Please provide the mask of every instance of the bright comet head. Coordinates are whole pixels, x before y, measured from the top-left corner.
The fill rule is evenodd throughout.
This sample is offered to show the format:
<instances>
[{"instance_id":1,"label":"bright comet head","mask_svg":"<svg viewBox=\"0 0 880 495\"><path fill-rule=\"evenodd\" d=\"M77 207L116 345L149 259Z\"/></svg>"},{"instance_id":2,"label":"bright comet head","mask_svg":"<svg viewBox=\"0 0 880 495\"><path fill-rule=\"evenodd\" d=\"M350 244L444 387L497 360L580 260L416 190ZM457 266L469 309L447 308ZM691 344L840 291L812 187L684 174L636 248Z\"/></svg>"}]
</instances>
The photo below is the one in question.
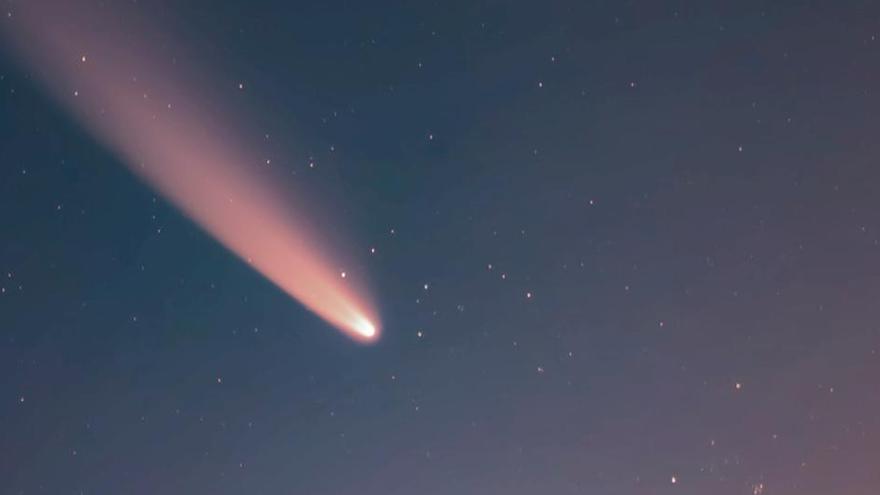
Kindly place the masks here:
<instances>
[{"instance_id":1,"label":"bright comet head","mask_svg":"<svg viewBox=\"0 0 880 495\"><path fill-rule=\"evenodd\" d=\"M376 326L365 317L358 317L353 324L352 328L357 333L357 337L361 340L368 341L374 340L377 336L377 331Z\"/></svg>"}]
</instances>

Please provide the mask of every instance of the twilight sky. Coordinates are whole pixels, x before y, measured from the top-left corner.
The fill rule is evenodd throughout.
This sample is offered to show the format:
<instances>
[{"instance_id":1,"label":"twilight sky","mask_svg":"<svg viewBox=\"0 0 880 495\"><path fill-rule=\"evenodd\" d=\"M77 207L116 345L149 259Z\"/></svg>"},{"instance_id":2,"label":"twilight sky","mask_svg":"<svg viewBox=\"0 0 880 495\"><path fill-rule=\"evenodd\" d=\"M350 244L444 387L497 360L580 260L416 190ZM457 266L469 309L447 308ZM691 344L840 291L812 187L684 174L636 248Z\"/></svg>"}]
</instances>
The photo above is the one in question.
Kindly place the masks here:
<instances>
[{"instance_id":1,"label":"twilight sky","mask_svg":"<svg viewBox=\"0 0 880 495\"><path fill-rule=\"evenodd\" d=\"M880 126L880 5L870 1L554 1L344 1L0 0L0 494L628 495L874 495L880 491L880 233ZM329 288L308 283L310 266L277 254L251 264L235 239L309 244L309 259L323 259L319 279L347 294L347 286L381 326L381 336L369 346L354 341L295 299L276 275L325 296ZM216 205L200 201L242 188L242 207L218 214ZM133 155L172 171L160 179L138 171Z\"/></svg>"}]
</instances>

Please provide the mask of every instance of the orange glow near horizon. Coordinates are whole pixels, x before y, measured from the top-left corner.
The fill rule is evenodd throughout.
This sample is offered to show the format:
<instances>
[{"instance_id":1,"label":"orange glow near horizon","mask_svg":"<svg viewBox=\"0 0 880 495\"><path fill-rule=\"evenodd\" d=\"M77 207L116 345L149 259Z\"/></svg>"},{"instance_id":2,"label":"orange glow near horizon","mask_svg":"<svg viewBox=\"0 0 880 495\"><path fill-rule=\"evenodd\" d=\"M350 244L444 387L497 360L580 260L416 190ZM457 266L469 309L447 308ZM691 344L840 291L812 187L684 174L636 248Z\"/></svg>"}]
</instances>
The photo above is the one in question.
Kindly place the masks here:
<instances>
[{"instance_id":1,"label":"orange glow near horizon","mask_svg":"<svg viewBox=\"0 0 880 495\"><path fill-rule=\"evenodd\" d=\"M236 131L236 119L218 115L217 107L198 87L176 76L177 62L153 54L149 48L160 36L137 25L120 26L120 18L109 15L106 8L92 2L36 1L21 4L7 32L11 46L56 99L132 170L223 245L310 310L357 341L370 343L379 337L378 315L365 290L348 277L340 277L340 267L319 237L293 209L284 192L266 172L260 170L242 132Z\"/></svg>"}]
</instances>

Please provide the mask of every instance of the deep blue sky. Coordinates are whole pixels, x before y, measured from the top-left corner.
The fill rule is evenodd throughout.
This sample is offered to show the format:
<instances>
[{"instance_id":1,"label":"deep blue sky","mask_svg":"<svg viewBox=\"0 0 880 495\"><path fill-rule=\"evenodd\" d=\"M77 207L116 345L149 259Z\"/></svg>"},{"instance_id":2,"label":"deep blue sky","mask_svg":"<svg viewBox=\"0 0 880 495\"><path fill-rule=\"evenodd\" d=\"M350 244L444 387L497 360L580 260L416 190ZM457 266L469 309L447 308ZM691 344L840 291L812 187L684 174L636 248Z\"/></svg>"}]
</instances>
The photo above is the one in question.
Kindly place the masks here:
<instances>
[{"instance_id":1,"label":"deep blue sky","mask_svg":"<svg viewBox=\"0 0 880 495\"><path fill-rule=\"evenodd\" d=\"M343 229L362 255L385 330L375 346L356 346L247 267L137 179L53 101L6 49L0 56L0 494L313 494L317 495L566 494L872 495L880 491L880 368L877 295L880 291L880 145L876 115L880 115L880 5L867 1L813 2L592 2L140 1L136 10L154 25L156 46L211 69L206 91L230 95L228 104L250 116L244 125L279 142L277 166L291 168L300 187L319 198L327 229ZM16 1L3 0L0 30L15 22Z\"/></svg>"}]
</instances>

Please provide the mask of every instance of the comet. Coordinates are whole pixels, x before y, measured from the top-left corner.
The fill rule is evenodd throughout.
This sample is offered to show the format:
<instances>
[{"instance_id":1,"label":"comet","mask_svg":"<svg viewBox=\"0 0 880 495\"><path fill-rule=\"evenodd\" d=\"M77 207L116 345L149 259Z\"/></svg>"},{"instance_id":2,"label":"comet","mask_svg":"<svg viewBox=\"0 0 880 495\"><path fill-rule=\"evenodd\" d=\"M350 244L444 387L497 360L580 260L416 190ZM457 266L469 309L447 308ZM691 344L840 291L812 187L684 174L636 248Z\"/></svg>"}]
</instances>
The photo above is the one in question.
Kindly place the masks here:
<instances>
[{"instance_id":1,"label":"comet","mask_svg":"<svg viewBox=\"0 0 880 495\"><path fill-rule=\"evenodd\" d=\"M360 343L374 342L379 336L378 314L366 288L348 276L340 276L340 260L347 249L332 249L326 237L304 215L305 205L294 205L289 191L257 162L259 144L244 137L243 119L206 95L211 73L191 70L197 63L172 57L156 46L169 46L166 32L149 28L131 5L125 17L96 0L30 0L16 3L0 24L7 45L42 85L47 93L134 173L222 245L316 315Z\"/></svg>"}]
</instances>

